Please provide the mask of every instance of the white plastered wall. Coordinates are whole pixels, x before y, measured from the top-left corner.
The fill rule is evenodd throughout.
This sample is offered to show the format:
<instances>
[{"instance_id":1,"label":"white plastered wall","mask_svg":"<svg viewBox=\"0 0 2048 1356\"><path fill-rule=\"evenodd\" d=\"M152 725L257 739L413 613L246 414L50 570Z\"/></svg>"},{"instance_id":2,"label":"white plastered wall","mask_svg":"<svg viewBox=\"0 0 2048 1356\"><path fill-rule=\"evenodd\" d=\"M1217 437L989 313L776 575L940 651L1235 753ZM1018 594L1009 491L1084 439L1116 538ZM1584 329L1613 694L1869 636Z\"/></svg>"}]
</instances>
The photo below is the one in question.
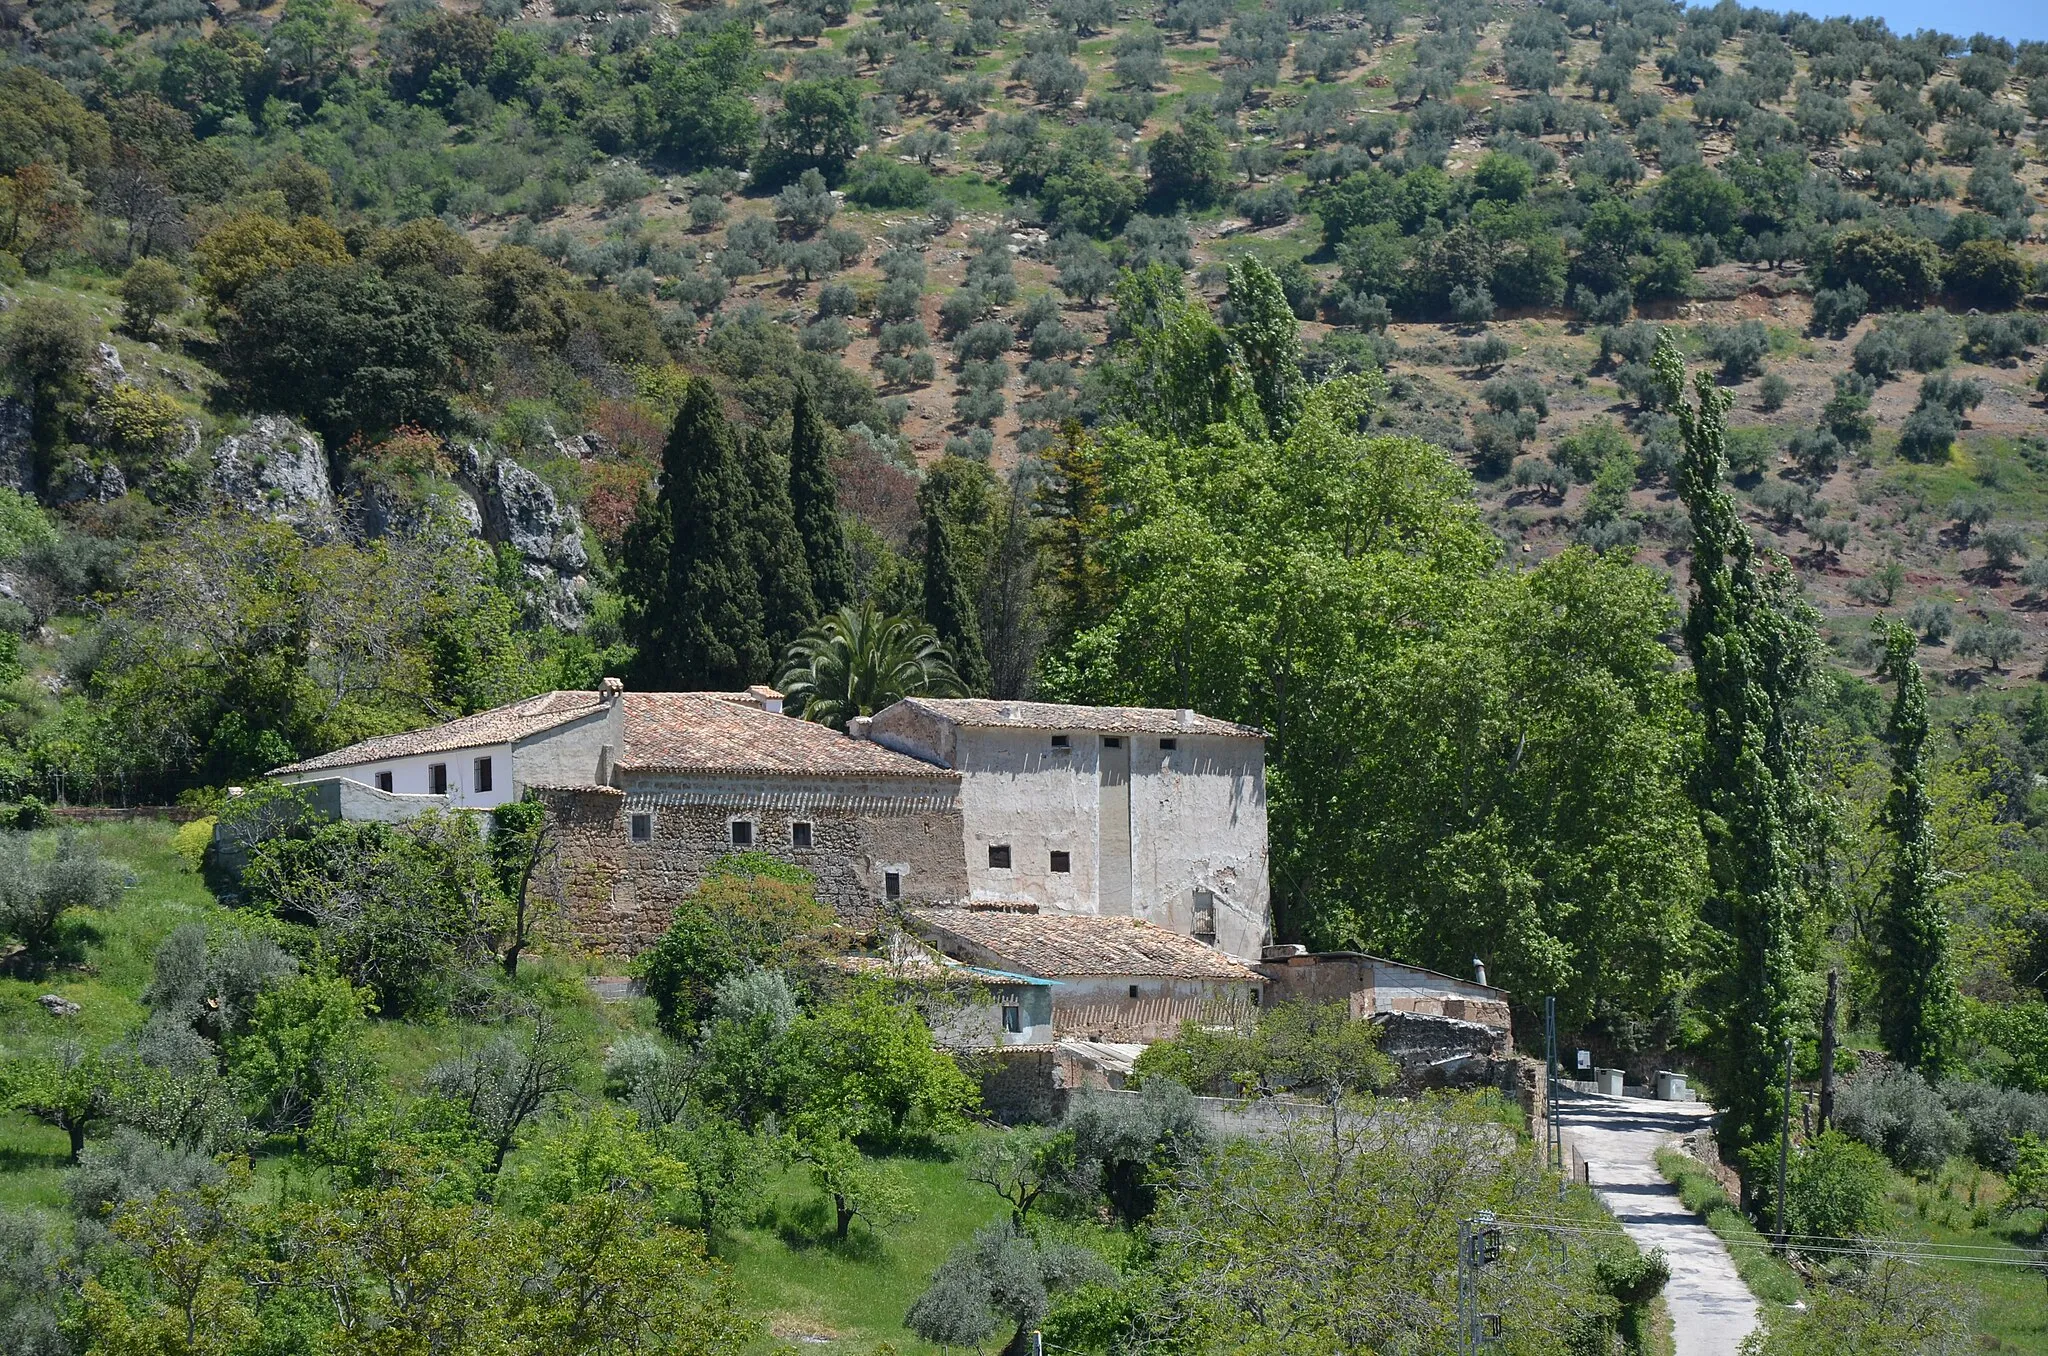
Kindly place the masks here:
<instances>
[{"instance_id":1,"label":"white plastered wall","mask_svg":"<svg viewBox=\"0 0 2048 1356\"><path fill-rule=\"evenodd\" d=\"M293 782L338 777L377 787L377 774L388 771L392 774L392 793L402 795L430 794L430 766L444 763L448 771L447 803L454 809L489 809L516 798L512 745L501 743L320 769L292 777ZM474 761L484 756L492 759L492 789L481 794L474 789Z\"/></svg>"}]
</instances>

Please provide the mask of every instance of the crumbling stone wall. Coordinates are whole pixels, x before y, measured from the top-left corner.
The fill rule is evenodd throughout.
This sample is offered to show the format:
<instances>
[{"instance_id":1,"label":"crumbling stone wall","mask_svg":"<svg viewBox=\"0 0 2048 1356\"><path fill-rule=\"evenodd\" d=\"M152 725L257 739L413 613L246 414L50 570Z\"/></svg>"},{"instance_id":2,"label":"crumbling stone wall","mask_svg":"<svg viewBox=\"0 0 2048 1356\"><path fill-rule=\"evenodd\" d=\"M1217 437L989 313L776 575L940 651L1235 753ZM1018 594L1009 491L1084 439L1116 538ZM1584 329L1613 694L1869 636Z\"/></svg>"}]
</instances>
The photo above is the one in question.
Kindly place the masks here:
<instances>
[{"instance_id":1,"label":"crumbling stone wall","mask_svg":"<svg viewBox=\"0 0 2048 1356\"><path fill-rule=\"evenodd\" d=\"M846 925L866 930L903 908L954 902L967 892L959 808L931 796L883 797L858 790L785 789L771 794L743 784L664 778L660 784L544 790L557 845L551 876L561 894L566 930L579 945L608 954L630 957L663 935L679 903L696 889L713 863L734 851L752 850L798 864L816 875L818 897ZM631 842L629 815L651 814L651 841ZM730 827L736 818L752 824L752 848L735 848ZM792 826L800 821L811 825L811 847L793 847ZM886 899L886 874L899 875L900 900Z\"/></svg>"}]
</instances>

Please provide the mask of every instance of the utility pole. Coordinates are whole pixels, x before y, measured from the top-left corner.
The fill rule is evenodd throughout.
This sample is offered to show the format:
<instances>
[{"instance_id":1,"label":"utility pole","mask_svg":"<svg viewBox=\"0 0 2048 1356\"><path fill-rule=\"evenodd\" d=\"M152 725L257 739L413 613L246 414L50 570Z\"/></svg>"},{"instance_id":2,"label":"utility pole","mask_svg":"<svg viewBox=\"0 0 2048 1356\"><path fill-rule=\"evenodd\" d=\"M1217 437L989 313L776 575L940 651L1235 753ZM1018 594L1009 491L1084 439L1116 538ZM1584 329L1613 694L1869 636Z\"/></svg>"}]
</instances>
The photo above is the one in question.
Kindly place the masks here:
<instances>
[{"instance_id":1,"label":"utility pole","mask_svg":"<svg viewBox=\"0 0 2048 1356\"><path fill-rule=\"evenodd\" d=\"M1502 1330L1501 1314L1480 1312L1480 1271L1502 1259L1504 1248L1503 1231L1489 1211L1459 1222L1458 1253L1458 1305L1456 1350L1459 1356L1476 1356L1500 1337Z\"/></svg>"},{"instance_id":2,"label":"utility pole","mask_svg":"<svg viewBox=\"0 0 2048 1356\"><path fill-rule=\"evenodd\" d=\"M1831 1127L1834 1098L1834 1075L1839 1005L1839 970L1832 967L1828 974L1826 999L1822 1019L1819 1049L1819 1076L1820 1082L1818 1116L1819 1129L1824 1132Z\"/></svg>"},{"instance_id":3,"label":"utility pole","mask_svg":"<svg viewBox=\"0 0 2048 1356\"><path fill-rule=\"evenodd\" d=\"M1787 1170L1789 1153L1789 1139L1794 1043L1790 1037L1784 1043L1784 1061L1785 1075L1776 1191L1774 1200L1775 1234L1781 1248L1785 1240L1784 1217Z\"/></svg>"},{"instance_id":4,"label":"utility pole","mask_svg":"<svg viewBox=\"0 0 2048 1356\"><path fill-rule=\"evenodd\" d=\"M1546 1165L1562 1173L1565 1168L1561 1128L1557 1116L1559 1083L1555 996L1548 996L1545 1001L1545 1038L1547 1078L1544 1094L1546 1149Z\"/></svg>"}]
</instances>

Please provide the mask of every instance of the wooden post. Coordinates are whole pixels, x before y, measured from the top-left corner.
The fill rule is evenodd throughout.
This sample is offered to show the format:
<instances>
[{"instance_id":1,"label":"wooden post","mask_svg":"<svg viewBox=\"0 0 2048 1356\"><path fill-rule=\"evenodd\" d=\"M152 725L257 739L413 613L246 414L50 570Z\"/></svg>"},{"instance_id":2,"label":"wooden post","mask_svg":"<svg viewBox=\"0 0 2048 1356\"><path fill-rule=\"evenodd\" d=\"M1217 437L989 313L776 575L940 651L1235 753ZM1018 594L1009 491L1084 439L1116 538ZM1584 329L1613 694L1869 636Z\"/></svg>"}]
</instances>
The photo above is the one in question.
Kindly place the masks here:
<instances>
[{"instance_id":1,"label":"wooden post","mask_svg":"<svg viewBox=\"0 0 2048 1356\"><path fill-rule=\"evenodd\" d=\"M1820 1083L1818 1117L1821 1131L1825 1132L1831 1125L1834 1097L1834 1067L1837 1044L1837 1029L1839 998L1839 970L1831 968L1828 974L1826 999L1822 1019L1819 1049L1819 1075Z\"/></svg>"}]
</instances>

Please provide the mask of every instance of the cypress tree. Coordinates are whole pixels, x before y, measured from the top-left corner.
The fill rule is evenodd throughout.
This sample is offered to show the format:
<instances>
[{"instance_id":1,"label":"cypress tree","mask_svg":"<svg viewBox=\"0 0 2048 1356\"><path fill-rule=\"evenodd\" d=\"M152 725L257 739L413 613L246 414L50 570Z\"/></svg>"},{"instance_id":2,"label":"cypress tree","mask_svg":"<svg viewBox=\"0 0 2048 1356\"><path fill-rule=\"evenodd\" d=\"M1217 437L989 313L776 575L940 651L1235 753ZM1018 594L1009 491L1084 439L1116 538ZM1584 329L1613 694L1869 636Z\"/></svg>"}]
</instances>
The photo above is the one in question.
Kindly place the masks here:
<instances>
[{"instance_id":1,"label":"cypress tree","mask_svg":"<svg viewBox=\"0 0 2048 1356\"><path fill-rule=\"evenodd\" d=\"M798 386L793 405L789 460L789 500L810 573L810 587L819 613L829 613L851 601L852 576L843 529L838 518L835 481L829 466L826 430L806 386Z\"/></svg>"},{"instance_id":2,"label":"cypress tree","mask_svg":"<svg viewBox=\"0 0 2048 1356\"><path fill-rule=\"evenodd\" d=\"M635 685L647 688L731 690L757 681L770 665L760 592L749 548L752 537L752 500L745 469L717 395L706 381L692 380L687 389L664 450L662 484L653 499L644 498L625 538L620 583L626 599L625 629L638 650L633 672Z\"/></svg>"},{"instance_id":3,"label":"cypress tree","mask_svg":"<svg viewBox=\"0 0 2048 1356\"><path fill-rule=\"evenodd\" d=\"M1686 403L1684 362L1668 334L1660 339L1652 365L1678 419L1683 447L1677 481L1693 530L1692 585L1683 634L1693 666L1704 735L1693 788L1713 876L1703 915L1724 937L1725 968L1712 987L1723 1057L1723 1143L1733 1150L1774 1137L1782 1108L1783 1046L1799 1022L1798 986L1804 903L1799 877L1800 841L1813 816L1801 760L1802 734L1794 704L1814 673L1817 637L1788 570L1759 568L1753 543L1720 479L1730 396L1704 374L1694 378L1695 404Z\"/></svg>"},{"instance_id":4,"label":"cypress tree","mask_svg":"<svg viewBox=\"0 0 2048 1356\"><path fill-rule=\"evenodd\" d=\"M744 458L752 497L752 531L750 552L763 607L764 633L773 659L778 666L788 645L811 625L818 613L804 547L794 518L789 491L790 472L767 437L750 432L743 435Z\"/></svg>"},{"instance_id":5,"label":"cypress tree","mask_svg":"<svg viewBox=\"0 0 2048 1356\"><path fill-rule=\"evenodd\" d=\"M972 594L962 581L949 531L935 505L927 505L924 525L926 542L925 552L924 601L926 620L952 656L961 685L969 695L982 696L989 691L989 669L981 639L977 613Z\"/></svg>"},{"instance_id":6,"label":"cypress tree","mask_svg":"<svg viewBox=\"0 0 2048 1356\"><path fill-rule=\"evenodd\" d=\"M1885 651L1881 674L1895 685L1888 732L1893 775L1881 822L1893 838L1881 924L1880 1023L1886 1046L1901 1060L1931 1077L1940 1074L1950 1049L1958 1001L1949 955L1946 919L1934 893L1933 845L1924 764L1928 719L1924 682L1915 655L1917 643L1911 630L1894 622L1881 622L1880 629Z\"/></svg>"}]
</instances>

